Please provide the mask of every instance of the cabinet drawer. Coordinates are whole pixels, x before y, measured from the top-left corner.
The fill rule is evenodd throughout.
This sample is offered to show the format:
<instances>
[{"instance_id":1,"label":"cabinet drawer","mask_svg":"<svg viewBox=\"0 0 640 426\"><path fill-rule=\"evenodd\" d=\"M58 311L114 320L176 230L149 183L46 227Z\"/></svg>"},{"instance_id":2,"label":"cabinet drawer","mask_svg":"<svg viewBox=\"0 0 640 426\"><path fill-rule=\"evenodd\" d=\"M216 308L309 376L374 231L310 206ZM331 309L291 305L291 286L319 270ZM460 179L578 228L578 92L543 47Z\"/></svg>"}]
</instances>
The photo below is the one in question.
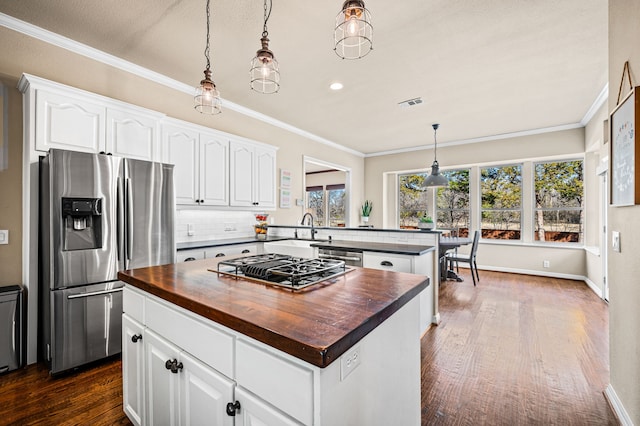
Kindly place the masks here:
<instances>
[{"instance_id":1,"label":"cabinet drawer","mask_svg":"<svg viewBox=\"0 0 640 426\"><path fill-rule=\"evenodd\" d=\"M258 251L257 244L244 244L240 245L230 245L220 246L208 249L205 252L205 258L211 258L228 256L230 255L243 254L247 256L257 254Z\"/></svg>"},{"instance_id":2,"label":"cabinet drawer","mask_svg":"<svg viewBox=\"0 0 640 426\"><path fill-rule=\"evenodd\" d=\"M313 424L314 381L313 369L305 368L301 365L243 339L239 339L236 344L236 382L250 391L304 424Z\"/></svg>"},{"instance_id":3,"label":"cabinet drawer","mask_svg":"<svg viewBox=\"0 0 640 426\"><path fill-rule=\"evenodd\" d=\"M233 378L233 353L234 339L233 335L213 326L213 323L205 323L206 319L195 318L195 314L184 314L175 310L182 308L171 307L147 297L145 309L146 326L173 343L196 357L206 364L212 367L229 378Z\"/></svg>"},{"instance_id":4,"label":"cabinet drawer","mask_svg":"<svg viewBox=\"0 0 640 426\"><path fill-rule=\"evenodd\" d=\"M395 255L391 255L383 253L375 253L365 252L363 258L363 267L368 268L393 271L398 272L403 272L412 273L413 271L411 258L407 256Z\"/></svg>"},{"instance_id":5,"label":"cabinet drawer","mask_svg":"<svg viewBox=\"0 0 640 426\"><path fill-rule=\"evenodd\" d=\"M144 325L144 316L145 296L140 293L139 291L132 289L129 285L125 285L123 292L123 312L127 314L138 322Z\"/></svg>"}]
</instances>

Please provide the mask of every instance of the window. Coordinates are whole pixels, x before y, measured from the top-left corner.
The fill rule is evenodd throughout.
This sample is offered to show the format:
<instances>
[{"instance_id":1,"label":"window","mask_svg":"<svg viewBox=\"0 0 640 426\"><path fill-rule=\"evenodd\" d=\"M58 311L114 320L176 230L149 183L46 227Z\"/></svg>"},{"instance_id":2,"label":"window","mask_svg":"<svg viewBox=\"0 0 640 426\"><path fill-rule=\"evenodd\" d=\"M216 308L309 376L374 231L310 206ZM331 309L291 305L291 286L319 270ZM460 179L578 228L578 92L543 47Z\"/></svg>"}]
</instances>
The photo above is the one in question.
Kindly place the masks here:
<instances>
[{"instance_id":1,"label":"window","mask_svg":"<svg viewBox=\"0 0 640 426\"><path fill-rule=\"evenodd\" d=\"M536 163L534 169L534 186L535 200L534 223L535 234L534 239L538 241L557 242L574 242L578 243L583 241L583 164L582 160Z\"/></svg>"},{"instance_id":2,"label":"window","mask_svg":"<svg viewBox=\"0 0 640 426\"><path fill-rule=\"evenodd\" d=\"M488 167L480 169L481 203L481 227L482 239L521 240L521 226L522 182L521 165L508 165L510 166Z\"/></svg>"},{"instance_id":3,"label":"window","mask_svg":"<svg viewBox=\"0 0 640 426\"><path fill-rule=\"evenodd\" d=\"M314 226L328 226L345 227L345 205L346 193L344 184L337 184L335 185L327 185L326 188L322 186L312 186L306 188L307 194L307 207L314 217Z\"/></svg>"},{"instance_id":4,"label":"window","mask_svg":"<svg viewBox=\"0 0 640 426\"><path fill-rule=\"evenodd\" d=\"M326 185L328 206L327 204L328 215L327 216L329 221L328 226L337 227L345 227L345 184L340 184L338 185Z\"/></svg>"},{"instance_id":5,"label":"window","mask_svg":"<svg viewBox=\"0 0 640 426\"><path fill-rule=\"evenodd\" d=\"M441 187L437 189L436 197L437 219L437 227L440 228L457 230L457 234L462 237L467 237L469 234L470 218L469 187L469 181L470 169L460 169L458 170L449 170L440 172L450 181L448 187Z\"/></svg>"},{"instance_id":6,"label":"window","mask_svg":"<svg viewBox=\"0 0 640 426\"><path fill-rule=\"evenodd\" d=\"M415 174L409 174L399 175L398 208L399 227L402 229L412 229L417 228L419 218L423 216L427 211L427 191L424 191L424 181L427 175L424 173L419 173Z\"/></svg>"}]
</instances>

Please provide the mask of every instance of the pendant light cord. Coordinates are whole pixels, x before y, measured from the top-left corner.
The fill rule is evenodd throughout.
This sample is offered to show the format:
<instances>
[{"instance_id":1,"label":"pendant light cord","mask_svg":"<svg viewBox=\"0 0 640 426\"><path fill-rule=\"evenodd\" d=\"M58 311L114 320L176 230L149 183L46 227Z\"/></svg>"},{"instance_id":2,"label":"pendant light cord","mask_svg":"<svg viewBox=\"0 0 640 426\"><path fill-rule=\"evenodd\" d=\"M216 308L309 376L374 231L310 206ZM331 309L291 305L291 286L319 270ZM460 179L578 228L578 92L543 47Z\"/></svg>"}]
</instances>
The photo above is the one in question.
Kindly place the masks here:
<instances>
[{"instance_id":1,"label":"pendant light cord","mask_svg":"<svg viewBox=\"0 0 640 426\"><path fill-rule=\"evenodd\" d=\"M204 52L204 53L206 60L206 69L209 70L210 68L210 57L209 59L210 51L210 41L209 43L210 35L210 0L207 0L206 7L206 16L207 20L206 25L206 46Z\"/></svg>"},{"instance_id":2,"label":"pendant light cord","mask_svg":"<svg viewBox=\"0 0 640 426\"><path fill-rule=\"evenodd\" d=\"M265 0L264 3L264 21L262 37L267 37L268 35L267 26L267 22L270 16L272 8L272 0L269 0L269 7L267 7L267 0Z\"/></svg>"}]
</instances>

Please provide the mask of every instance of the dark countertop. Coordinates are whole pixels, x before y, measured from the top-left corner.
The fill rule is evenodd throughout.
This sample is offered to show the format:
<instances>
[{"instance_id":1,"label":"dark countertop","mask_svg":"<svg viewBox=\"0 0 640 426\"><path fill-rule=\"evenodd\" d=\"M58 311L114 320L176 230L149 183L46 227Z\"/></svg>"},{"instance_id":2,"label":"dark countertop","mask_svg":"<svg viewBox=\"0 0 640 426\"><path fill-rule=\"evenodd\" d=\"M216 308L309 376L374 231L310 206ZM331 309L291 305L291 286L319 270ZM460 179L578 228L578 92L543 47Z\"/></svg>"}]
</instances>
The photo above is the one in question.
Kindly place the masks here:
<instances>
[{"instance_id":1,"label":"dark countertop","mask_svg":"<svg viewBox=\"0 0 640 426\"><path fill-rule=\"evenodd\" d=\"M311 245L314 247L332 249L339 249L357 251L365 251L408 255L412 255L416 256L424 254L436 249L432 246L422 245L415 245L392 243L381 243L371 242L334 240L330 241L322 239ZM177 243L177 251L184 250L244 244L286 240L295 239L290 237L269 237L265 240L258 240L252 237L246 237L237 239L226 239L205 241L182 243Z\"/></svg>"},{"instance_id":2,"label":"dark countertop","mask_svg":"<svg viewBox=\"0 0 640 426\"><path fill-rule=\"evenodd\" d=\"M275 286L219 275L207 269L218 267L215 258L196 261L120 271L117 278L131 285L236 331L321 368L328 366L356 343L416 296L429 285L429 278L419 275L356 267L344 275L295 292Z\"/></svg>"},{"instance_id":3,"label":"dark countertop","mask_svg":"<svg viewBox=\"0 0 640 426\"><path fill-rule=\"evenodd\" d=\"M443 232L442 230L434 229L435 230L419 229L399 229L376 228L369 226L364 226L360 227L316 227L313 229L321 230L352 231L358 231L389 232L412 233L434 233L439 234ZM269 225L269 228L297 229L308 229L311 227L307 225Z\"/></svg>"},{"instance_id":4,"label":"dark countertop","mask_svg":"<svg viewBox=\"0 0 640 426\"><path fill-rule=\"evenodd\" d=\"M328 249L338 249L354 251L362 251L388 253L407 255L418 256L429 252L435 250L435 246L401 244L395 243L384 243L353 241L347 241L334 240L330 241L324 241L312 244L310 245L313 247Z\"/></svg>"},{"instance_id":5,"label":"dark countertop","mask_svg":"<svg viewBox=\"0 0 640 426\"><path fill-rule=\"evenodd\" d=\"M265 240L259 240L252 236L250 237L246 237L234 239L225 239L202 241L176 243L176 247L178 251L183 250L203 248L216 247L230 245L236 245L254 243L292 239L289 237L269 237Z\"/></svg>"}]
</instances>

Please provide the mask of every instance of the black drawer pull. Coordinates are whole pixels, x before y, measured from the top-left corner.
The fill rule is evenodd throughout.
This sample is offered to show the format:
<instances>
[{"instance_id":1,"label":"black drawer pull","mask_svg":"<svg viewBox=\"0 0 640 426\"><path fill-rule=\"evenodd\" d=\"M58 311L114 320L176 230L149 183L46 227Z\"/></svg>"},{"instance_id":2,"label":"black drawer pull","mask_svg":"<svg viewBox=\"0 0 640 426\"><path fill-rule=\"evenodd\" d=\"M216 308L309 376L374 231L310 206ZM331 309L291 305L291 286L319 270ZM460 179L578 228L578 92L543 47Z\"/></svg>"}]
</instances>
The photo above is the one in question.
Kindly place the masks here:
<instances>
[{"instance_id":1,"label":"black drawer pull","mask_svg":"<svg viewBox=\"0 0 640 426\"><path fill-rule=\"evenodd\" d=\"M225 254L223 253L218 253L214 256L217 258L218 257L225 257Z\"/></svg>"},{"instance_id":2,"label":"black drawer pull","mask_svg":"<svg viewBox=\"0 0 640 426\"><path fill-rule=\"evenodd\" d=\"M241 253L243 254L250 253L250 250L248 249L243 249Z\"/></svg>"},{"instance_id":3,"label":"black drawer pull","mask_svg":"<svg viewBox=\"0 0 640 426\"><path fill-rule=\"evenodd\" d=\"M184 260L185 262L189 261L193 261L197 260L193 257L189 257Z\"/></svg>"},{"instance_id":4,"label":"black drawer pull","mask_svg":"<svg viewBox=\"0 0 640 426\"><path fill-rule=\"evenodd\" d=\"M385 260L380 263L381 266L393 267L394 266L392 262L388 261Z\"/></svg>"}]
</instances>

